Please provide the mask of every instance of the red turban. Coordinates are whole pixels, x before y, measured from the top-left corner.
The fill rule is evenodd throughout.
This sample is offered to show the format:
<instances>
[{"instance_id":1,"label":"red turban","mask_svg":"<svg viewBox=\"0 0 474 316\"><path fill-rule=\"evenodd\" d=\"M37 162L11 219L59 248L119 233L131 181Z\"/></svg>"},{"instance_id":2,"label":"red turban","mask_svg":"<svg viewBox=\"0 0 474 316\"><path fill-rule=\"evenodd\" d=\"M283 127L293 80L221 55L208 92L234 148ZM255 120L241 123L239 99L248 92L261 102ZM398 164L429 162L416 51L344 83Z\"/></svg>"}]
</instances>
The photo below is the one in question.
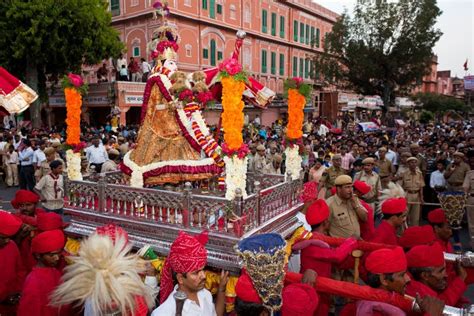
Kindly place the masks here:
<instances>
[{"instance_id":1,"label":"red turban","mask_svg":"<svg viewBox=\"0 0 474 316\"><path fill-rule=\"evenodd\" d=\"M24 203L32 203L34 204L39 202L39 196L35 193L31 191L27 190L18 190L15 195L15 197L11 202L12 206L16 209L20 208L19 207L19 204Z\"/></svg>"},{"instance_id":2,"label":"red turban","mask_svg":"<svg viewBox=\"0 0 474 316\"><path fill-rule=\"evenodd\" d=\"M366 269L370 272L374 274L393 273L405 271L407 268L407 260L404 252L401 247L396 247L393 249L386 249L386 248L373 251L367 256L366 263Z\"/></svg>"},{"instance_id":3,"label":"red turban","mask_svg":"<svg viewBox=\"0 0 474 316\"><path fill-rule=\"evenodd\" d=\"M435 243L432 245L421 245L413 247L406 255L409 268L419 268L436 267L443 266L445 262L443 251L439 243Z\"/></svg>"},{"instance_id":4,"label":"red turban","mask_svg":"<svg viewBox=\"0 0 474 316\"><path fill-rule=\"evenodd\" d=\"M440 208L433 210L428 213L428 219L429 223L434 224L438 224L447 223L447 221L444 210Z\"/></svg>"},{"instance_id":5,"label":"red turban","mask_svg":"<svg viewBox=\"0 0 474 316\"><path fill-rule=\"evenodd\" d=\"M406 199L401 197L402 198L390 198L386 200L382 203L381 208L382 213L387 214L399 214L405 212L407 209L407 203Z\"/></svg>"},{"instance_id":6,"label":"red turban","mask_svg":"<svg viewBox=\"0 0 474 316\"><path fill-rule=\"evenodd\" d=\"M61 250L64 248L65 242L65 238L64 234L62 230L53 230L49 231L46 231L39 234L32 239L31 247L32 253L36 253L41 254Z\"/></svg>"},{"instance_id":7,"label":"red turban","mask_svg":"<svg viewBox=\"0 0 474 316\"><path fill-rule=\"evenodd\" d=\"M0 234L5 235L3 236L9 237L15 235L21 227L22 223L21 219L13 215L8 212L1 210L0 211Z\"/></svg>"},{"instance_id":8,"label":"red turban","mask_svg":"<svg viewBox=\"0 0 474 316\"><path fill-rule=\"evenodd\" d=\"M304 203L310 202L316 199L317 199L318 192L317 187L318 189L318 185L316 182L312 181L305 183L304 186L303 191L300 197L301 201Z\"/></svg>"},{"instance_id":9,"label":"red turban","mask_svg":"<svg viewBox=\"0 0 474 316\"><path fill-rule=\"evenodd\" d=\"M160 293L160 303L163 303L171 293L173 289L172 272L181 273L186 273L196 271L204 268L207 262L207 251L204 246L207 242L207 231L206 231L195 237L189 235L184 232L180 231L176 239L171 246L169 254L165 261L164 268L163 266Z\"/></svg>"},{"instance_id":10,"label":"red turban","mask_svg":"<svg viewBox=\"0 0 474 316\"><path fill-rule=\"evenodd\" d=\"M309 225L314 225L319 224L326 220L329 216L329 208L324 199L318 199L309 206L306 215L306 221L307 221Z\"/></svg>"},{"instance_id":11,"label":"red turban","mask_svg":"<svg viewBox=\"0 0 474 316\"><path fill-rule=\"evenodd\" d=\"M241 276L239 277L235 287L235 292L237 297L241 300L245 302L257 303L258 304L263 304L263 303L256 290L253 284L251 279L244 268L242 270Z\"/></svg>"},{"instance_id":12,"label":"red turban","mask_svg":"<svg viewBox=\"0 0 474 316\"><path fill-rule=\"evenodd\" d=\"M295 283L287 286L283 288L282 295L283 303L281 308L282 316L312 316L318 305L319 300L316 292L314 288L307 284Z\"/></svg>"},{"instance_id":13,"label":"red turban","mask_svg":"<svg viewBox=\"0 0 474 316\"><path fill-rule=\"evenodd\" d=\"M61 216L53 212L45 212L43 213L39 213L37 216L37 228L41 231L47 231L59 229L63 229L65 227L65 223L63 221Z\"/></svg>"},{"instance_id":14,"label":"red turban","mask_svg":"<svg viewBox=\"0 0 474 316\"><path fill-rule=\"evenodd\" d=\"M408 228L404 231L402 235L399 239L399 245L404 248L407 249L414 247L414 246L430 244L435 241L436 238L432 227L428 225L421 226L412 226Z\"/></svg>"},{"instance_id":15,"label":"red turban","mask_svg":"<svg viewBox=\"0 0 474 316\"><path fill-rule=\"evenodd\" d=\"M336 186L333 186L330 190L330 192L331 196L335 195L337 193L337 189Z\"/></svg>"},{"instance_id":16,"label":"red turban","mask_svg":"<svg viewBox=\"0 0 474 316\"><path fill-rule=\"evenodd\" d=\"M116 240L119 236L122 236L125 240L127 244L129 241L128 233L123 229L121 227L117 226L114 224L109 224L99 227L97 227L96 230L97 234L101 235L102 236L107 236L113 241L114 245Z\"/></svg>"},{"instance_id":17,"label":"red turban","mask_svg":"<svg viewBox=\"0 0 474 316\"><path fill-rule=\"evenodd\" d=\"M366 183L366 182L358 180L355 180L353 184L353 188L358 191L363 195L364 195L370 192L371 188L371 186Z\"/></svg>"}]
</instances>

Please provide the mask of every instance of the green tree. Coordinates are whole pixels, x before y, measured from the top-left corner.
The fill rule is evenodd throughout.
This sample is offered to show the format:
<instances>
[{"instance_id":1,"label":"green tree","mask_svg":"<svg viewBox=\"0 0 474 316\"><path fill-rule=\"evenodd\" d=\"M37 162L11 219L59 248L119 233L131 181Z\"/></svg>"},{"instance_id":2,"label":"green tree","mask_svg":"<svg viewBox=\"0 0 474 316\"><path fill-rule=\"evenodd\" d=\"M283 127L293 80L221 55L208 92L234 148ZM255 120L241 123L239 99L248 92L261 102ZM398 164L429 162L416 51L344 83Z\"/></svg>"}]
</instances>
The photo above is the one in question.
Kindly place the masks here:
<instances>
[{"instance_id":1,"label":"green tree","mask_svg":"<svg viewBox=\"0 0 474 316\"><path fill-rule=\"evenodd\" d=\"M449 111L464 112L468 112L469 108L464 102L460 100L453 97L446 96L433 93L417 93L413 98L416 103L422 106L423 110L431 112L436 114L437 118L439 118L447 112Z\"/></svg>"},{"instance_id":2,"label":"green tree","mask_svg":"<svg viewBox=\"0 0 474 316\"><path fill-rule=\"evenodd\" d=\"M352 16L345 12L334 25L332 31L325 36L324 43L324 52L314 55L315 73L321 73L325 84L336 84L342 87L352 89L361 94L368 95L381 95L385 106L393 103L396 91L402 92L421 82L422 77L429 72L433 56L432 49L442 34L435 26L436 20L441 13L435 0L401 0L395 1L379 0L373 1L361 0L356 3Z\"/></svg>"},{"instance_id":3,"label":"green tree","mask_svg":"<svg viewBox=\"0 0 474 316\"><path fill-rule=\"evenodd\" d=\"M47 81L57 82L59 77L70 71L80 73L83 64L96 64L105 58L118 56L123 49L123 45L120 41L118 32L111 25L111 15L108 11L108 2L104 0L2 0L0 4L0 35L0 64L17 76L38 92L42 101L47 101ZM41 123L41 113L40 102L36 101L30 108L33 126L38 127Z\"/></svg>"}]
</instances>

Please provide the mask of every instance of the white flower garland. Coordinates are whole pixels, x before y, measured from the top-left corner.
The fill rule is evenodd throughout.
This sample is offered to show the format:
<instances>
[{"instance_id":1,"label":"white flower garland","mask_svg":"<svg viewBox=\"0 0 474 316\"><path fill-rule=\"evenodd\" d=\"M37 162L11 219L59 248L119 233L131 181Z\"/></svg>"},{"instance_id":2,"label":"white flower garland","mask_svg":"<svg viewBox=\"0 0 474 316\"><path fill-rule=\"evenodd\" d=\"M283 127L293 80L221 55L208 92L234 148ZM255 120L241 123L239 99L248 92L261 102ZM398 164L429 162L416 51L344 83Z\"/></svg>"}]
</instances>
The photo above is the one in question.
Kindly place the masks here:
<instances>
[{"instance_id":1,"label":"white flower garland","mask_svg":"<svg viewBox=\"0 0 474 316\"><path fill-rule=\"evenodd\" d=\"M226 199L231 200L235 199L235 193L236 189L240 188L245 199L247 197L246 188L246 180L247 170L248 158L240 159L235 155L231 157L225 156L224 158L226 174L225 180L226 186Z\"/></svg>"},{"instance_id":2,"label":"white flower garland","mask_svg":"<svg viewBox=\"0 0 474 316\"><path fill-rule=\"evenodd\" d=\"M70 149L66 151L67 172L68 178L71 180L75 181L79 181L83 180L82 174L81 171L81 153L74 153L72 149Z\"/></svg>"},{"instance_id":3,"label":"white flower garland","mask_svg":"<svg viewBox=\"0 0 474 316\"><path fill-rule=\"evenodd\" d=\"M302 163L302 158L299 154L299 147L295 145L296 146L289 146L285 149L286 163L286 170L290 172L292 180L297 180L300 178L300 174L302 169L301 165ZM285 178L287 178L287 174L285 174Z\"/></svg>"},{"instance_id":4,"label":"white flower garland","mask_svg":"<svg viewBox=\"0 0 474 316\"><path fill-rule=\"evenodd\" d=\"M193 167L206 166L210 166L214 164L214 160L211 158L207 158L199 160L194 161L184 160L178 160L162 161L149 164L142 166L138 165L130 159L130 154L134 151L132 150L125 155L123 159L123 163L132 170L132 173L130 183L132 187L143 187L144 184L143 179L143 174L149 171L163 167L168 166L186 166Z\"/></svg>"}]
</instances>

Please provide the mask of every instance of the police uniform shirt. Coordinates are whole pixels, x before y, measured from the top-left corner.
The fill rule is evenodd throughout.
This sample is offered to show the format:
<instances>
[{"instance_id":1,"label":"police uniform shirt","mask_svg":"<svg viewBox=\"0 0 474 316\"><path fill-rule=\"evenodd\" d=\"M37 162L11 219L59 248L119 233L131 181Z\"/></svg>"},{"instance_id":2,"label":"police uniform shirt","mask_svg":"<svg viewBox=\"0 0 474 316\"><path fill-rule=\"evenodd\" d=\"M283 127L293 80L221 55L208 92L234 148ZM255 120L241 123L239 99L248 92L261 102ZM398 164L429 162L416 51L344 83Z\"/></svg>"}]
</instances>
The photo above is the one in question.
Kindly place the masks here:
<instances>
[{"instance_id":1,"label":"police uniform shirt","mask_svg":"<svg viewBox=\"0 0 474 316\"><path fill-rule=\"evenodd\" d=\"M350 201L345 201L341 199L336 195L335 195L326 200L330 210L330 217L329 215L330 224L329 235L336 237L348 238L354 235L356 236L360 236L360 226L358 217L356 211L352 207Z\"/></svg>"}]
</instances>

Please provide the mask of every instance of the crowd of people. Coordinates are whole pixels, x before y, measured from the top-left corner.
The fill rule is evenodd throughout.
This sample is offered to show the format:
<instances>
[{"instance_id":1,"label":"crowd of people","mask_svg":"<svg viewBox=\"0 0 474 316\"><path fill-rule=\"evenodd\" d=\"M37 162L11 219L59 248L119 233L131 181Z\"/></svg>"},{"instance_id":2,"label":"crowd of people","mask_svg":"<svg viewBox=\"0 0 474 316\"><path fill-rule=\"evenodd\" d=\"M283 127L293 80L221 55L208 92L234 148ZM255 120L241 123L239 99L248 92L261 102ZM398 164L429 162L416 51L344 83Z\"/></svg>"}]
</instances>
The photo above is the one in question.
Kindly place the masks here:
<instances>
[{"instance_id":1,"label":"crowd of people","mask_svg":"<svg viewBox=\"0 0 474 316\"><path fill-rule=\"evenodd\" d=\"M191 236L182 232L171 246L169 254L159 272L135 253L125 231L113 224L104 226L82 241L76 255L62 256L68 240L62 230L68 225L63 218L65 163L64 130L22 129L9 128L1 133L0 152L6 187L19 187L12 202L13 212L0 211L0 315L178 315L177 310L184 315L268 315L279 312L283 315L405 315L404 305L367 298L368 293L391 293L389 298L407 295L417 298L418 313L440 316L444 305L459 306L468 303L462 295L474 279L474 272L458 263L446 262L443 253L453 253L452 232L445 210L435 206L439 193L457 191L467 193L467 222L470 232L474 225L470 217L474 200L474 129L470 122L414 124L367 133L345 118L341 118L333 125L322 119L304 121L301 145L303 189L300 197L304 206L296 215L306 233L292 239L290 255L285 255L285 242L278 234L265 234L242 240L237 247L245 268L233 286L236 293L230 294L229 274L223 271L212 293L206 289L207 235ZM81 172L84 176L117 170L123 156L135 146L137 129L132 127L93 127L83 124L81 138L86 144L82 157ZM249 147L249 173L285 174L285 117L264 127L257 116L251 123L247 117L243 138ZM353 287L358 299L349 301L334 293L355 283L368 285L364 288ZM332 285L336 292L319 291L317 278L338 280ZM223 138L218 127L210 127L216 138ZM233 294L232 309L226 309ZM179 294L188 298L180 303ZM364 251L357 256L355 250Z\"/></svg>"}]
</instances>

